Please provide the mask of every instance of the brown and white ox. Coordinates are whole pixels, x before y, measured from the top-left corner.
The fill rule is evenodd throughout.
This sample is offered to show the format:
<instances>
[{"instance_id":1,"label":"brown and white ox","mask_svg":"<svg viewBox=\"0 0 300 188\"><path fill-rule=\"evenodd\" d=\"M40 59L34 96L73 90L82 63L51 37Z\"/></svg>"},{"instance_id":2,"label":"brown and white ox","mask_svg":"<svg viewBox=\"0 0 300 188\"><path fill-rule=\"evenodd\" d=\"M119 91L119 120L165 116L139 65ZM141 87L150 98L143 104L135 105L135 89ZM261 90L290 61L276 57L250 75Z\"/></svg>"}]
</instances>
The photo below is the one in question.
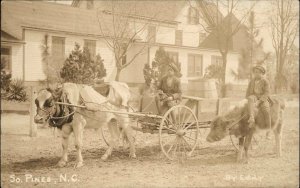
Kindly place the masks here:
<instances>
[{"instance_id":1,"label":"brown and white ox","mask_svg":"<svg viewBox=\"0 0 300 188\"><path fill-rule=\"evenodd\" d=\"M259 108L259 106L256 107L255 112L255 124L253 127L249 127L248 119L249 119L247 100L246 99L242 101L230 111L224 115L218 116L211 122L211 126L210 131L206 139L208 142L212 142L219 141L229 135L235 135L239 140L239 150L237 156L237 162L241 162L243 161L248 162L248 151L253 135L254 134L259 131L264 130L268 131L265 122L263 114ZM277 99L272 99L273 103L271 106L271 119L272 129L275 136L275 152L279 158L281 155L281 143L283 123L283 113L285 106L284 101ZM243 153L245 150L245 159Z\"/></svg>"},{"instance_id":2,"label":"brown and white ox","mask_svg":"<svg viewBox=\"0 0 300 188\"><path fill-rule=\"evenodd\" d=\"M135 148L130 126L128 115L108 113L97 111L93 111L82 108L66 106L66 105L57 104L54 102L66 102L72 104L78 105L82 104L82 98L80 90L83 85L79 85L72 83L64 83L60 92L49 89L43 89L38 92L35 102L37 107L37 113L34 119L35 123L43 124L47 123L50 125L55 126L61 129L62 137L62 144L63 152L62 157L58 163L58 166L63 167L68 163L68 153L69 137L72 132L74 133L75 141L75 147L77 151L77 159L75 167L79 167L83 166L82 150L83 134L84 128L90 128L97 129L106 125L108 126L111 137L108 148L101 159L106 160L111 155L113 148L117 145L120 136L119 128L123 129L123 133L128 140L130 147L130 157L135 158ZM97 106L97 109L110 110L117 110L126 113L127 109L123 107L121 109L122 100L121 96L115 91L112 95L108 95L107 102ZM125 88L123 94L130 91Z\"/></svg>"}]
</instances>

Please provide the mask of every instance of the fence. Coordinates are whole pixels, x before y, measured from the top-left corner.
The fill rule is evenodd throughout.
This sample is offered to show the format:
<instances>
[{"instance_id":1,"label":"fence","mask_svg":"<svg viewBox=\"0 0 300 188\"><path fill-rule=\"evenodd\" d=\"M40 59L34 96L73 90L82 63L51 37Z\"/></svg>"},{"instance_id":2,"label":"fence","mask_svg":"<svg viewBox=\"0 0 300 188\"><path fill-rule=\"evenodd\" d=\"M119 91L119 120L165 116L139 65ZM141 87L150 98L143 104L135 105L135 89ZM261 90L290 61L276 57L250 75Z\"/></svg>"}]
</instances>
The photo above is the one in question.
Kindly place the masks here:
<instances>
[{"instance_id":1,"label":"fence","mask_svg":"<svg viewBox=\"0 0 300 188\"><path fill-rule=\"evenodd\" d=\"M29 114L29 126L28 135L32 137L36 137L37 135L37 126L34 122L34 115L36 111L36 107L34 101L35 97L36 99L37 91L37 87L35 86L28 86L26 91L28 95L28 101L24 102L17 102L1 100L1 114L4 113L12 113L25 114ZM2 129L1 132L2 134Z\"/></svg>"}]
</instances>

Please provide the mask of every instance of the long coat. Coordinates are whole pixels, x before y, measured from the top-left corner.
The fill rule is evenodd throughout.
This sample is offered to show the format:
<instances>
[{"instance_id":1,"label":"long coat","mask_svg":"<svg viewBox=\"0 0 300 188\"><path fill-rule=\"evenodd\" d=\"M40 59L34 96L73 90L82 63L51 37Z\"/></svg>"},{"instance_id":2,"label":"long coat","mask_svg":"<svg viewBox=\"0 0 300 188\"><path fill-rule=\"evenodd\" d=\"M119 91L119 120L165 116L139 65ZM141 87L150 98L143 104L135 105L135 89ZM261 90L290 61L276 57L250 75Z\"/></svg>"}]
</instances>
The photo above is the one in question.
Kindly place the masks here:
<instances>
[{"instance_id":1,"label":"long coat","mask_svg":"<svg viewBox=\"0 0 300 188\"><path fill-rule=\"evenodd\" d=\"M158 89L162 90L167 96L173 96L173 99L176 100L181 100L181 93L182 95L181 84L179 78L178 78L174 76L172 82L172 83L169 87L167 81L168 77L166 76L162 78L158 86Z\"/></svg>"},{"instance_id":2,"label":"long coat","mask_svg":"<svg viewBox=\"0 0 300 188\"><path fill-rule=\"evenodd\" d=\"M254 95L258 98L264 101L269 100L270 100L270 85L268 80L264 78L263 78L257 83L255 83L255 79L252 79L249 83L246 94L246 97L248 97L252 95ZM255 93L255 87L257 88ZM257 84L259 85L254 85Z\"/></svg>"}]
</instances>

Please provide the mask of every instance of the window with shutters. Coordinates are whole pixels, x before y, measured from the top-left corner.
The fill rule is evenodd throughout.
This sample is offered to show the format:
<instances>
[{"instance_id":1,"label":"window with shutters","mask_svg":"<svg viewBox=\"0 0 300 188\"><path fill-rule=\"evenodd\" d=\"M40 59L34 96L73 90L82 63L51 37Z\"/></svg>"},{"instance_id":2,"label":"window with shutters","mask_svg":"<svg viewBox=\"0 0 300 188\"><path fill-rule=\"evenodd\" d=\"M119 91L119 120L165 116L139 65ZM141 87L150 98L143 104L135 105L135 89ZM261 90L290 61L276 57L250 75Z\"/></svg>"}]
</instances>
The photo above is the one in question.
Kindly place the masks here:
<instances>
[{"instance_id":1,"label":"window with shutters","mask_svg":"<svg viewBox=\"0 0 300 188\"><path fill-rule=\"evenodd\" d=\"M174 62L178 63L178 52L173 52L167 51L168 54L170 58L174 60Z\"/></svg>"},{"instance_id":2,"label":"window with shutters","mask_svg":"<svg viewBox=\"0 0 300 188\"><path fill-rule=\"evenodd\" d=\"M9 72L11 73L12 69L11 71L11 47L3 47L2 45L1 50L1 66L4 66L4 69Z\"/></svg>"},{"instance_id":3,"label":"window with shutters","mask_svg":"<svg viewBox=\"0 0 300 188\"><path fill-rule=\"evenodd\" d=\"M57 64L58 64L58 65L63 63L65 59L65 38L63 37L52 36L52 52L53 62Z\"/></svg>"},{"instance_id":4,"label":"window with shutters","mask_svg":"<svg viewBox=\"0 0 300 188\"><path fill-rule=\"evenodd\" d=\"M199 24L199 14L198 9L194 7L190 7L189 9L188 16L188 23L191 24Z\"/></svg>"},{"instance_id":5,"label":"window with shutters","mask_svg":"<svg viewBox=\"0 0 300 188\"><path fill-rule=\"evenodd\" d=\"M92 58L94 58L96 55L96 41L94 40L84 40L84 47L87 47L88 48Z\"/></svg>"},{"instance_id":6,"label":"window with shutters","mask_svg":"<svg viewBox=\"0 0 300 188\"><path fill-rule=\"evenodd\" d=\"M182 33L183 35L182 30L176 30L175 33L175 45L177 45L181 46L182 44Z\"/></svg>"},{"instance_id":7,"label":"window with shutters","mask_svg":"<svg viewBox=\"0 0 300 188\"><path fill-rule=\"evenodd\" d=\"M188 57L188 77L201 77L203 74L203 59L202 55L196 54L189 54Z\"/></svg>"},{"instance_id":8,"label":"window with shutters","mask_svg":"<svg viewBox=\"0 0 300 188\"><path fill-rule=\"evenodd\" d=\"M211 57L211 64L214 65L222 66L222 61L223 63L222 56L219 56L213 55Z\"/></svg>"},{"instance_id":9,"label":"window with shutters","mask_svg":"<svg viewBox=\"0 0 300 188\"><path fill-rule=\"evenodd\" d=\"M155 43L156 41L156 26L148 26L148 41L152 43Z\"/></svg>"}]
</instances>

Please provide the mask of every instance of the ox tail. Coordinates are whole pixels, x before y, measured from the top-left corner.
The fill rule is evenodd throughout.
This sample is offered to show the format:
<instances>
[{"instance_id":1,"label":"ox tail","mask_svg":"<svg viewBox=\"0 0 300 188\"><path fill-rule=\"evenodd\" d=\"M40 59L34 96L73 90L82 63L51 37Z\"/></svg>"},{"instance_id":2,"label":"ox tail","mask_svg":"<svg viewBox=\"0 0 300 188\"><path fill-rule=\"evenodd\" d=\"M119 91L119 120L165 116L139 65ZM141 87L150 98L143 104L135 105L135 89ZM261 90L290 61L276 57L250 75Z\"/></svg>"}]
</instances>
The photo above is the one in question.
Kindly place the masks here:
<instances>
[{"instance_id":1,"label":"ox tail","mask_svg":"<svg viewBox=\"0 0 300 188\"><path fill-rule=\"evenodd\" d=\"M285 100L284 99L280 99L278 100L280 107L280 108L283 112L286 107Z\"/></svg>"}]
</instances>

